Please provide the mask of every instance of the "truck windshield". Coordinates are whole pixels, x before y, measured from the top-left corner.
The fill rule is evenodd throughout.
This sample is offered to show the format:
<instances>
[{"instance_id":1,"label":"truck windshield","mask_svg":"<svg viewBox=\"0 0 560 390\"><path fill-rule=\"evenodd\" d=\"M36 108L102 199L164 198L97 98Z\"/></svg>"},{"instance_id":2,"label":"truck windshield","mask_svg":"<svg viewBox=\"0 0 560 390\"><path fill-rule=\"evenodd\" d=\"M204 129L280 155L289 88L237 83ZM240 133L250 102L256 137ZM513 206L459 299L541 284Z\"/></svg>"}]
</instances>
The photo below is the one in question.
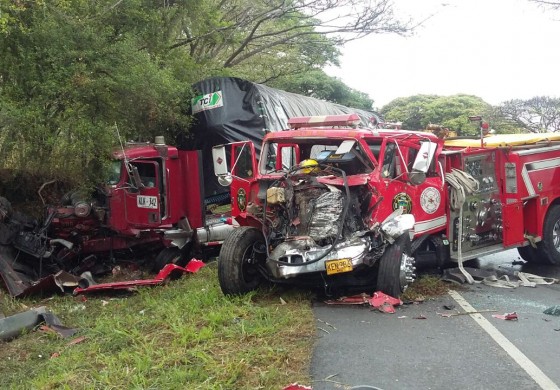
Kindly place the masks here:
<instances>
[{"instance_id":1,"label":"truck windshield","mask_svg":"<svg viewBox=\"0 0 560 390\"><path fill-rule=\"evenodd\" d=\"M305 160L310 159L316 160L322 164L335 166L346 171L347 174L353 174L368 173L372 171L375 165L364 151L360 142L354 142L351 146L350 150L346 151L343 156L337 156L335 153L344 141L353 141L338 138L334 139L323 138L319 139L315 138L309 139L299 138L301 139L291 139L285 144L278 142L268 142L263 145L263 152L260 164L260 172L264 174L278 173L286 171L295 165Z\"/></svg>"},{"instance_id":2,"label":"truck windshield","mask_svg":"<svg viewBox=\"0 0 560 390\"><path fill-rule=\"evenodd\" d=\"M120 160L114 160L109 167L108 171L107 184L111 185L115 185L116 184L120 181L122 168L122 161Z\"/></svg>"}]
</instances>

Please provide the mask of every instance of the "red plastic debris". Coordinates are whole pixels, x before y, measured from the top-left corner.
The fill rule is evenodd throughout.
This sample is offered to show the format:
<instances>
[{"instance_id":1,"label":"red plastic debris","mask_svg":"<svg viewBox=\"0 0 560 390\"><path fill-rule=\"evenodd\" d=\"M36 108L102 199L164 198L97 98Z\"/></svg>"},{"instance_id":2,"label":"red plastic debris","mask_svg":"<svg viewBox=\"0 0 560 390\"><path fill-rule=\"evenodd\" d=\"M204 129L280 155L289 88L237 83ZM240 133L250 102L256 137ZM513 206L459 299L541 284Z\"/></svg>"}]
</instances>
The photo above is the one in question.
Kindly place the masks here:
<instances>
[{"instance_id":1,"label":"red plastic debris","mask_svg":"<svg viewBox=\"0 0 560 390\"><path fill-rule=\"evenodd\" d=\"M517 321L518 319L517 313L515 312L511 312L513 313L506 313L502 315L497 314L493 315L492 316L492 317L504 320L508 320Z\"/></svg>"},{"instance_id":2,"label":"red plastic debris","mask_svg":"<svg viewBox=\"0 0 560 390\"><path fill-rule=\"evenodd\" d=\"M79 287L74 290L73 294L76 295L93 292L115 290L132 290L138 287L142 286L159 285L164 283L165 281L173 272L178 271L186 273L196 273L199 269L205 265L201 260L192 258L184 268L172 263L166 264L153 279L147 279L126 281L98 284L83 288Z\"/></svg>"},{"instance_id":3,"label":"red plastic debris","mask_svg":"<svg viewBox=\"0 0 560 390\"><path fill-rule=\"evenodd\" d=\"M362 293L363 294L346 297L342 297L335 300L329 300L325 301L326 304L333 305L363 305L368 303L370 298L368 294Z\"/></svg>"},{"instance_id":4,"label":"red plastic debris","mask_svg":"<svg viewBox=\"0 0 560 390\"><path fill-rule=\"evenodd\" d=\"M389 313L395 313L394 306L399 306L403 304L403 303L399 298L395 298L384 293L380 291L376 291L373 295L369 302L371 306L378 309L382 312Z\"/></svg>"},{"instance_id":5,"label":"red plastic debris","mask_svg":"<svg viewBox=\"0 0 560 390\"><path fill-rule=\"evenodd\" d=\"M282 390L312 390L312 387L308 386L301 385L297 383L293 383L283 388Z\"/></svg>"},{"instance_id":6,"label":"red plastic debris","mask_svg":"<svg viewBox=\"0 0 560 390\"><path fill-rule=\"evenodd\" d=\"M78 344L86 340L88 338L85 336L81 336L72 340L68 343L65 345L69 346L73 345Z\"/></svg>"}]
</instances>

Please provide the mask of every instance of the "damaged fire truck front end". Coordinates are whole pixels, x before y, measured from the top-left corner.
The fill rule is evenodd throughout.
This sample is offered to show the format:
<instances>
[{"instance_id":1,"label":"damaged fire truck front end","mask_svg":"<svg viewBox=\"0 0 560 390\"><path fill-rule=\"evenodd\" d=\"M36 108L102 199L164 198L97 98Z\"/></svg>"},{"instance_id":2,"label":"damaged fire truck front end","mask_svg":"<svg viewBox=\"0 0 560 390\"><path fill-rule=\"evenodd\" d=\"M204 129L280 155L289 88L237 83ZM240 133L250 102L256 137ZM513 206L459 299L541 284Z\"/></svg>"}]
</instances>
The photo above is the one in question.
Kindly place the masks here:
<instances>
[{"instance_id":1,"label":"damaged fire truck front end","mask_svg":"<svg viewBox=\"0 0 560 390\"><path fill-rule=\"evenodd\" d=\"M241 226L224 243L219 260L219 280L225 294L241 294L256 288L261 280L265 279L276 283L290 283L323 287L328 292L335 289L374 286L393 296L399 296L415 278L415 266L411 251L412 230L416 221L405 204L384 199L391 181L414 183L425 173L418 169L407 171L401 167L402 173L397 178L397 149L375 130L354 129L350 126L356 118L352 115L328 117L321 122L306 124L308 118L295 118L289 121L293 130L271 134L265 137L258 165L251 143L239 143L214 148L215 173L226 186L231 184L233 215ZM418 154L419 158L430 159L435 151L434 147L426 154ZM229 148L229 159L225 152Z\"/></svg>"}]
</instances>

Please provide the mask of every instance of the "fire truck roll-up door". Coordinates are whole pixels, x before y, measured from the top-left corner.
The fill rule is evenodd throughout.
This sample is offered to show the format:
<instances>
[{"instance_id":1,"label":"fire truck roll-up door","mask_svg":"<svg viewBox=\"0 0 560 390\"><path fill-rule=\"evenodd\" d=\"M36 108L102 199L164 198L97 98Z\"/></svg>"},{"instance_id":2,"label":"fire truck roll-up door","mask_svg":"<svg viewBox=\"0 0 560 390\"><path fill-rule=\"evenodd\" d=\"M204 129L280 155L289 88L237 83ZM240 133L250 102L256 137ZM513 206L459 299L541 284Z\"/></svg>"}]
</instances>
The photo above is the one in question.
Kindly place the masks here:
<instances>
[{"instance_id":1,"label":"fire truck roll-up door","mask_svg":"<svg viewBox=\"0 0 560 390\"><path fill-rule=\"evenodd\" d=\"M160 187L162 187L160 168L159 163L154 161L135 161L130 163L134 167L138 170L141 182L140 188L136 188L136 186L132 186L125 191L125 201L126 219L128 223L141 227L159 226L161 219L161 204Z\"/></svg>"}]
</instances>

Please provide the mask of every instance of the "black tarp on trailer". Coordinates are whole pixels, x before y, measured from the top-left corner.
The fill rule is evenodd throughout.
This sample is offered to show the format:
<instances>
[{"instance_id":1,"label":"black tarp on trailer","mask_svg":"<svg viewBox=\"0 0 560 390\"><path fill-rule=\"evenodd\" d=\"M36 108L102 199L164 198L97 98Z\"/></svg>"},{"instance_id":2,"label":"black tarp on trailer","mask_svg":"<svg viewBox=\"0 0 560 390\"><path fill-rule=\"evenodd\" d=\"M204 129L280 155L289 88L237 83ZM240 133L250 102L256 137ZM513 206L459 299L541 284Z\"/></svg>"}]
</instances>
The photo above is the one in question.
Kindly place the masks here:
<instances>
[{"instance_id":1,"label":"black tarp on trailer","mask_svg":"<svg viewBox=\"0 0 560 390\"><path fill-rule=\"evenodd\" d=\"M197 96L192 102L192 112L194 119L188 142L180 142L180 147L202 150L206 198L229 191L219 185L214 174L212 160L212 146L246 140L253 141L259 153L262 138L268 132L288 129L288 119L296 116L330 115L358 113L362 120L362 127L370 126L374 123L379 123L380 119L377 114L368 111L350 108L340 105L272 88L238 78L224 77L205 79L193 85Z\"/></svg>"}]
</instances>

